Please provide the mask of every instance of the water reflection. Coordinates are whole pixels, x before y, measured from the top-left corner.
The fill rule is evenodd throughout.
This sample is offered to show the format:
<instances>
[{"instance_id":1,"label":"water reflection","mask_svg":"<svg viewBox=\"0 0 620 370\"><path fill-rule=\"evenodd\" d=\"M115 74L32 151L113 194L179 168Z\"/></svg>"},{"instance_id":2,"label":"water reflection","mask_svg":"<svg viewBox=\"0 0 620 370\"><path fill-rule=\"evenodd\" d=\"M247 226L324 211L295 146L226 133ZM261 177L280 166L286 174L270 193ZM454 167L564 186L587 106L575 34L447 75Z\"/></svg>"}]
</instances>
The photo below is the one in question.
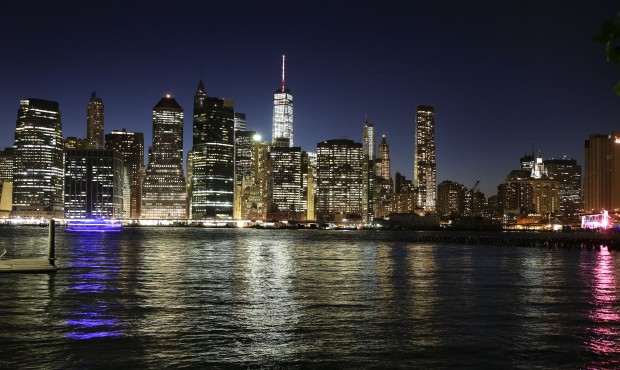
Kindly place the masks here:
<instances>
[{"instance_id":1,"label":"water reflection","mask_svg":"<svg viewBox=\"0 0 620 370\"><path fill-rule=\"evenodd\" d=\"M71 291L76 294L75 298L78 308L69 313L69 317L65 321L70 331L65 334L67 338L79 340L87 340L95 338L118 337L123 336L122 323L112 312L109 299L102 297L104 292L119 289L113 285L119 278L120 263L114 243L106 243L106 235L89 233L68 235L72 246L71 253L74 259L69 269L78 269L78 273L73 274L68 286Z\"/></svg>"},{"instance_id":2,"label":"water reflection","mask_svg":"<svg viewBox=\"0 0 620 370\"><path fill-rule=\"evenodd\" d=\"M600 360L595 363L594 366L616 367L620 365L620 361L616 358L608 358L612 355L616 355L620 353L620 317L617 306L618 302L618 287L613 256L608 250L606 246L601 246L600 251L597 257L596 264L592 278L592 299L591 303L593 307L589 316L593 326L588 330L589 336L588 345L591 351L599 356Z\"/></svg>"}]
</instances>

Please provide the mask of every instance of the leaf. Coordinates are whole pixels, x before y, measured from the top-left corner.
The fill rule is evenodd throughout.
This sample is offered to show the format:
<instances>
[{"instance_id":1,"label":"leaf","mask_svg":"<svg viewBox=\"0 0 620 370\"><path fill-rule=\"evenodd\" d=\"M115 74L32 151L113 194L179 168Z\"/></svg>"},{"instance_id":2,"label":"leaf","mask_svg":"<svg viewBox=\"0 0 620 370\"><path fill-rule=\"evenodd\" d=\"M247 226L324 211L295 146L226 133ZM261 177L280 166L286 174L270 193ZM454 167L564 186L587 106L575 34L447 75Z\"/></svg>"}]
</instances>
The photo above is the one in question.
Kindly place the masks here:
<instances>
[{"instance_id":1,"label":"leaf","mask_svg":"<svg viewBox=\"0 0 620 370\"><path fill-rule=\"evenodd\" d=\"M620 96L620 81L615 85L614 90L615 94L619 96Z\"/></svg>"}]
</instances>

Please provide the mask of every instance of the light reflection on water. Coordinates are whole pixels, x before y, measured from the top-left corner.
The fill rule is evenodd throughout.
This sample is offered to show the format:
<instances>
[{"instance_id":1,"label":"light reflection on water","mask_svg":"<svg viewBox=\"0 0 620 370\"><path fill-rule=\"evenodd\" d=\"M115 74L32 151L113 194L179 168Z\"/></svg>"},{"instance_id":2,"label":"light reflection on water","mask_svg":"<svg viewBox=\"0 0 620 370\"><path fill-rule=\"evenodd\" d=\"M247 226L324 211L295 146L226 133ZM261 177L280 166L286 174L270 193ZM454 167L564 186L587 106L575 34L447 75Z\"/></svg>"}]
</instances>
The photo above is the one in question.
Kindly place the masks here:
<instances>
[{"instance_id":1,"label":"light reflection on water","mask_svg":"<svg viewBox=\"0 0 620 370\"><path fill-rule=\"evenodd\" d=\"M54 275L0 275L0 328L0 368L99 367L129 368L142 367L299 367L532 368L617 368L620 354L618 275L620 263L616 252L542 249L410 243L411 233L212 229L157 228L127 229L120 233L84 235L58 231L58 259L63 270ZM22 245L17 251L29 256L38 243L20 242L47 230L6 228L0 236L0 245Z\"/></svg>"}]
</instances>

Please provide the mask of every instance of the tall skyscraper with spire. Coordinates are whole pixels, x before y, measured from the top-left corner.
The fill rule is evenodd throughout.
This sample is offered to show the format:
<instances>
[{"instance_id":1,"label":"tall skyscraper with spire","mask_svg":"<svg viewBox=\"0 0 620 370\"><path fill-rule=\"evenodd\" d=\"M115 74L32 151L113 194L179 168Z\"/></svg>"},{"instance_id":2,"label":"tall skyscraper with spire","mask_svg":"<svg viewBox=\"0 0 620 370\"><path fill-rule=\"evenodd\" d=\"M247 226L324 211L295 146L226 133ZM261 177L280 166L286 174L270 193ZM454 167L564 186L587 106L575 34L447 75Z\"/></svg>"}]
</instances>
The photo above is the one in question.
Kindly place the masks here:
<instances>
[{"instance_id":1,"label":"tall skyscraper with spire","mask_svg":"<svg viewBox=\"0 0 620 370\"><path fill-rule=\"evenodd\" d=\"M416 122L414 160L414 188L418 191L417 207L429 212L434 212L436 207L436 157L434 127L435 125L435 111L434 106L422 105L417 106Z\"/></svg>"},{"instance_id":2,"label":"tall skyscraper with spire","mask_svg":"<svg viewBox=\"0 0 620 370\"><path fill-rule=\"evenodd\" d=\"M90 100L88 104L87 113L87 145L89 149L104 149L104 106L101 98L96 96L96 92L92 92Z\"/></svg>"},{"instance_id":3,"label":"tall skyscraper with spire","mask_svg":"<svg viewBox=\"0 0 620 370\"><path fill-rule=\"evenodd\" d=\"M232 219L233 215L234 195L234 171L235 155L234 146L235 134L234 129L235 119L234 104L232 100L207 96L204 85L201 79L194 98L193 125L192 166L190 209L190 217L196 219Z\"/></svg>"},{"instance_id":4,"label":"tall skyscraper with spire","mask_svg":"<svg viewBox=\"0 0 620 370\"><path fill-rule=\"evenodd\" d=\"M272 143L281 138L289 139L289 146L294 146L293 136L293 96L290 90L285 86L285 57L283 54L282 59L282 76L281 87L274 92L274 99L272 133Z\"/></svg>"},{"instance_id":5,"label":"tall skyscraper with spire","mask_svg":"<svg viewBox=\"0 0 620 370\"><path fill-rule=\"evenodd\" d=\"M142 218L153 219L180 219L186 217L186 185L182 166L183 150L182 142L183 122L183 110L173 97L168 95L159 101L153 109L153 133L152 146L149 150L149 162L147 166L143 184L142 205Z\"/></svg>"},{"instance_id":6,"label":"tall skyscraper with spire","mask_svg":"<svg viewBox=\"0 0 620 370\"><path fill-rule=\"evenodd\" d=\"M63 159L63 145L61 116L57 102L38 99L27 99L20 101L16 126L14 145L13 189L13 216L29 217L64 218L63 179L64 170Z\"/></svg>"}]
</instances>

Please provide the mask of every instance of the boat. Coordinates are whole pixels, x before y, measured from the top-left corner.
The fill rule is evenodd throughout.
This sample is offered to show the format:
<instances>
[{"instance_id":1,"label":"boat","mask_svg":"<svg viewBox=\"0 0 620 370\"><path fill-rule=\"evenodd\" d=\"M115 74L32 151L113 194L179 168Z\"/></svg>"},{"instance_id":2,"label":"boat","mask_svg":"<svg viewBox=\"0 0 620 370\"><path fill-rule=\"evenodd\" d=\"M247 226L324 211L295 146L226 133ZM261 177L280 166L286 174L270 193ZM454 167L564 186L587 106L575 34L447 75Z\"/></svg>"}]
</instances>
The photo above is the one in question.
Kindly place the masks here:
<instances>
[{"instance_id":1,"label":"boat","mask_svg":"<svg viewBox=\"0 0 620 370\"><path fill-rule=\"evenodd\" d=\"M121 231L122 229L122 225L119 221L113 220L108 220L101 218L95 219L86 219L72 220L68 222L67 230L71 231L90 232L98 232Z\"/></svg>"}]
</instances>

